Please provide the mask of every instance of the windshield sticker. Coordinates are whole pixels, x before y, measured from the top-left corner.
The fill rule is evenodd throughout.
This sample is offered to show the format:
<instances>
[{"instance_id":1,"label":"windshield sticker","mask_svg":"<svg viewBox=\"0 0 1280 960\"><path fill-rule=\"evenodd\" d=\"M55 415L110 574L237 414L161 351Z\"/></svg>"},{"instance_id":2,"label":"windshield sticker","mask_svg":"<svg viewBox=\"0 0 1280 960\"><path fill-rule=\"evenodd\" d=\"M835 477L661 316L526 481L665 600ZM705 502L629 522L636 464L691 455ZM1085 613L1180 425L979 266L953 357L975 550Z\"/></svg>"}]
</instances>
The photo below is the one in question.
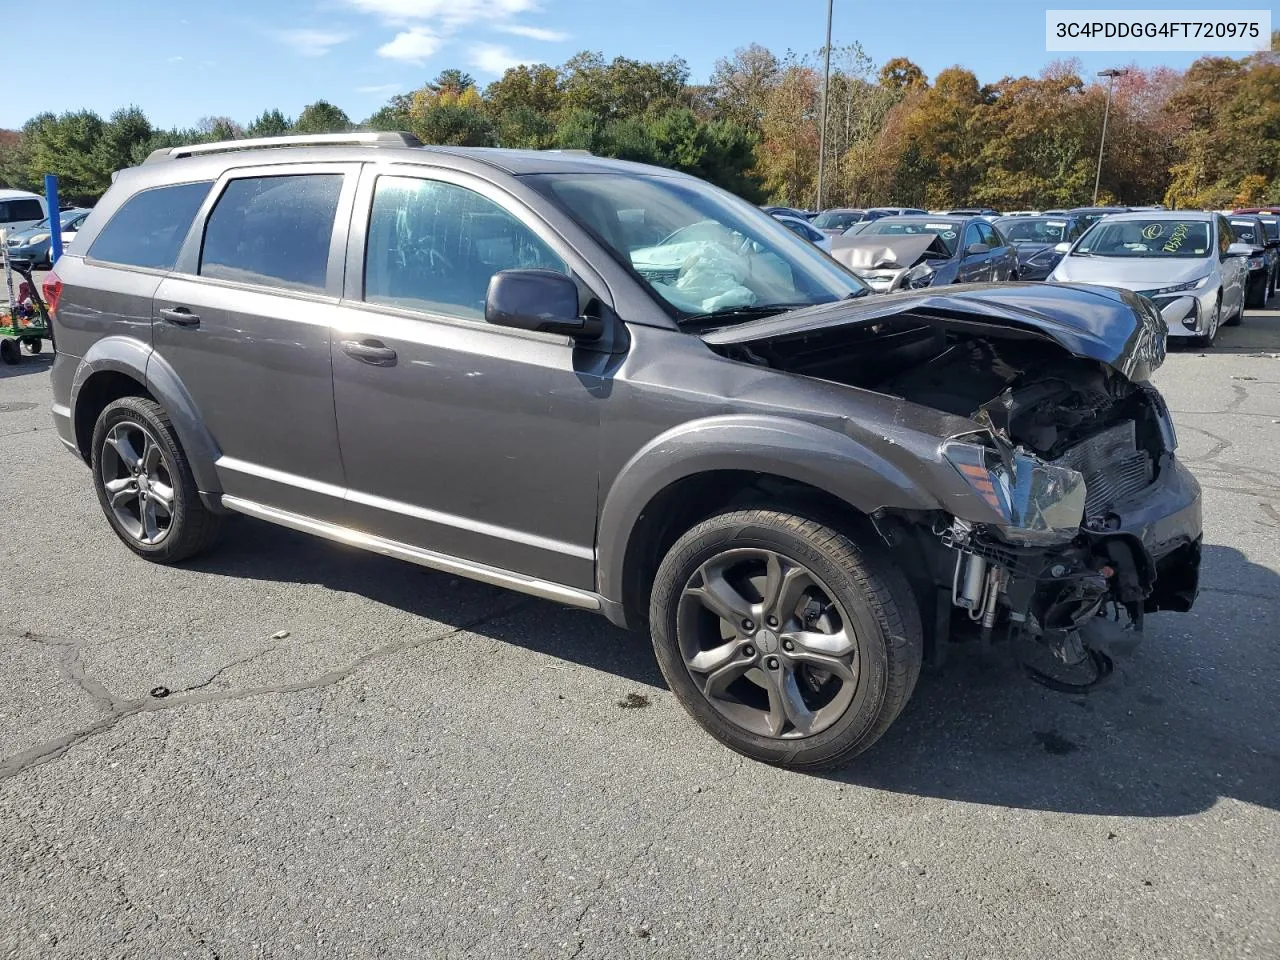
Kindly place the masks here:
<instances>
[{"instance_id":1,"label":"windshield sticker","mask_svg":"<svg viewBox=\"0 0 1280 960\"><path fill-rule=\"evenodd\" d=\"M950 240L954 239L957 235L956 231L950 230L945 230L940 234L945 240Z\"/></svg>"},{"instance_id":2,"label":"windshield sticker","mask_svg":"<svg viewBox=\"0 0 1280 960\"><path fill-rule=\"evenodd\" d=\"M950 226L949 224L926 223L926 229L944 231L949 230ZM951 236L955 236L953 232Z\"/></svg>"},{"instance_id":3,"label":"windshield sticker","mask_svg":"<svg viewBox=\"0 0 1280 960\"><path fill-rule=\"evenodd\" d=\"M1178 223L1174 228L1168 241L1163 245L1162 250L1167 253L1176 253L1181 247L1185 241L1189 233L1189 225L1185 223ZM1146 230L1155 225L1154 224L1144 229L1144 237L1146 234ZM1149 239L1154 239L1154 236Z\"/></svg>"},{"instance_id":4,"label":"windshield sticker","mask_svg":"<svg viewBox=\"0 0 1280 960\"><path fill-rule=\"evenodd\" d=\"M1164 233L1163 225L1156 223L1151 223L1142 229L1142 236L1148 240L1156 240Z\"/></svg>"},{"instance_id":5,"label":"windshield sticker","mask_svg":"<svg viewBox=\"0 0 1280 960\"><path fill-rule=\"evenodd\" d=\"M1047 226L1058 228L1065 228L1067 224L1065 221L1046 221Z\"/></svg>"}]
</instances>

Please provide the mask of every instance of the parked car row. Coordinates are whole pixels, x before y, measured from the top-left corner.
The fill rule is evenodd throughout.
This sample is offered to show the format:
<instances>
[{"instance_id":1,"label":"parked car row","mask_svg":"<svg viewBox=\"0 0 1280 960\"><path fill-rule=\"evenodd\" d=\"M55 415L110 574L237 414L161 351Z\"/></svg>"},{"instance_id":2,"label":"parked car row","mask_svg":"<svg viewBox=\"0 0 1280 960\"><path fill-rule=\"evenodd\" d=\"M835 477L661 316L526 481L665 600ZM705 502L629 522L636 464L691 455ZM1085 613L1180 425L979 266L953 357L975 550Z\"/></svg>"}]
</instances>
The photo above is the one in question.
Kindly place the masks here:
<instances>
[{"instance_id":1,"label":"parked car row","mask_svg":"<svg viewBox=\"0 0 1280 960\"><path fill-rule=\"evenodd\" d=\"M1240 323L1245 307L1264 307L1280 286L1280 209L1256 208L1231 212L1169 211L1162 208L1087 207L1042 212L1020 210L1002 217L989 208L973 207L940 213L898 208L840 208L824 211L808 223L800 217L773 214L791 230L817 244L879 293L959 283L1040 280L1099 284L1133 290L1153 300L1165 312L1172 336L1210 346L1221 326Z\"/></svg>"}]
</instances>

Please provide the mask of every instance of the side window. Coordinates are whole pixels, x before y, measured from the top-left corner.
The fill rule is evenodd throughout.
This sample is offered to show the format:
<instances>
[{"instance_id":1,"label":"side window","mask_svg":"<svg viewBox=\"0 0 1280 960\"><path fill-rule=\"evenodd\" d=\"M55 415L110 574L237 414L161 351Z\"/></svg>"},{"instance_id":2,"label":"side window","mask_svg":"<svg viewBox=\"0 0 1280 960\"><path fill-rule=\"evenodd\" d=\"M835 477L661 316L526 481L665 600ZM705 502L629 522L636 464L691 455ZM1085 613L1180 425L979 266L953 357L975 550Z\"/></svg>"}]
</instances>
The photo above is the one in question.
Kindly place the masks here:
<instances>
[{"instance_id":1,"label":"side window","mask_svg":"<svg viewBox=\"0 0 1280 960\"><path fill-rule=\"evenodd\" d=\"M206 225L199 270L201 276L315 292L324 291L334 222L343 182L342 173L248 177L230 181L211 212Z\"/></svg>"},{"instance_id":2,"label":"side window","mask_svg":"<svg viewBox=\"0 0 1280 960\"><path fill-rule=\"evenodd\" d=\"M211 181L201 181L145 190L134 195L116 212L95 239L87 254L89 258L117 264L164 269L171 269L198 209L210 189Z\"/></svg>"},{"instance_id":3,"label":"side window","mask_svg":"<svg viewBox=\"0 0 1280 960\"><path fill-rule=\"evenodd\" d=\"M1229 223L1222 217L1217 217L1218 229L1218 244L1220 255L1226 255L1229 247L1234 241L1234 237Z\"/></svg>"},{"instance_id":4,"label":"side window","mask_svg":"<svg viewBox=\"0 0 1280 960\"><path fill-rule=\"evenodd\" d=\"M376 181L367 237L363 297L368 302L428 311L472 319L482 319L489 280L498 271L519 268L542 268L568 273L567 265L528 228L499 205L476 192L456 185L430 180L384 176Z\"/></svg>"},{"instance_id":5,"label":"side window","mask_svg":"<svg viewBox=\"0 0 1280 960\"><path fill-rule=\"evenodd\" d=\"M25 198L21 198L8 201L8 213L3 222L39 221L45 218L45 213L38 200Z\"/></svg>"},{"instance_id":6,"label":"side window","mask_svg":"<svg viewBox=\"0 0 1280 960\"><path fill-rule=\"evenodd\" d=\"M978 222L977 227L982 238L982 242L993 248L1004 246L1004 242L995 230L989 223L983 222Z\"/></svg>"},{"instance_id":7,"label":"side window","mask_svg":"<svg viewBox=\"0 0 1280 960\"><path fill-rule=\"evenodd\" d=\"M979 229L976 223L971 223L965 230L962 249L966 253L970 245L983 242Z\"/></svg>"}]
</instances>

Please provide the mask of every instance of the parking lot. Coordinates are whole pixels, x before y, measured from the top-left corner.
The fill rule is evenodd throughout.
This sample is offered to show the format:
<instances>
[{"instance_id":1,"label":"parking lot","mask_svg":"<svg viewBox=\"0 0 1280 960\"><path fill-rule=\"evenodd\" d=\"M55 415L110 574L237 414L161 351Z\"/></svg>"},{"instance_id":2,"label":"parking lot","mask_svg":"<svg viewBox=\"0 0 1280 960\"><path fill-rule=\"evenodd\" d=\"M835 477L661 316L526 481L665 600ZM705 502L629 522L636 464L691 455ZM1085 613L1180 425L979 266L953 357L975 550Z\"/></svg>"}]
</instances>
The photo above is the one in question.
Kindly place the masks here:
<instances>
[{"instance_id":1,"label":"parking lot","mask_svg":"<svg viewBox=\"0 0 1280 960\"><path fill-rule=\"evenodd\" d=\"M1176 350L1156 377L1174 409L1182 456L1206 488L1203 589L1193 614L1154 614L1143 643L1097 694L1074 698L1036 687L1005 664L956 651L943 673L925 674L903 716L876 747L844 772L812 777L747 762L704 735L664 688L645 637L618 632L603 619L239 518L216 551L175 569L135 559L104 522L84 467L60 447L49 418L48 356L0 369L0 690L0 952L11 957L934 957L1277 957L1280 949L1280 645L1280 311L1253 312L1209 351Z\"/></svg>"}]
</instances>

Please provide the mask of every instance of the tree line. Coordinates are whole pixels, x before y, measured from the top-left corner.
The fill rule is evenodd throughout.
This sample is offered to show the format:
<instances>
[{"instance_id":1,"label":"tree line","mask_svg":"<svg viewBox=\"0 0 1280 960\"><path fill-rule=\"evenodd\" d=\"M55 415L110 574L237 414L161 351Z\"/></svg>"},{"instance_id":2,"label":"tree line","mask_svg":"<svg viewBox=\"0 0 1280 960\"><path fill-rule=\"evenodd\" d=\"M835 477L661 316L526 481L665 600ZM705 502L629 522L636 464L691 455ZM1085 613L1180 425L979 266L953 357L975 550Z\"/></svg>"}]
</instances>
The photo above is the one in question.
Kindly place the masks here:
<instances>
[{"instance_id":1,"label":"tree line","mask_svg":"<svg viewBox=\"0 0 1280 960\"><path fill-rule=\"evenodd\" d=\"M1080 205L1091 200L1107 88L1082 77L1078 61L1051 62L1037 77L1008 77L984 86L968 68L949 67L931 78L906 57L875 65L857 43L832 50L825 141L821 128L823 85L820 54L776 53L755 44L718 61L708 84L693 84L682 59L647 62L583 51L560 65L517 65L482 90L466 72L450 69L358 122L324 99L306 106L295 119L271 108L243 126L228 117L206 117L191 129L157 129L137 106L120 109L105 120L92 111L38 114L15 137L0 138L0 184L37 189L45 173L57 173L66 199L90 204L107 189L112 171L139 163L154 149L188 143L288 134L354 130L407 130L431 144L576 149L678 169L710 180L752 201L816 206L819 145L825 143L823 206L891 204L938 208L981 204L1004 209ZM1242 58L1203 57L1186 70L1132 67L1114 83L1099 201L1185 208L1280 203L1280 56L1267 51Z\"/></svg>"}]
</instances>

